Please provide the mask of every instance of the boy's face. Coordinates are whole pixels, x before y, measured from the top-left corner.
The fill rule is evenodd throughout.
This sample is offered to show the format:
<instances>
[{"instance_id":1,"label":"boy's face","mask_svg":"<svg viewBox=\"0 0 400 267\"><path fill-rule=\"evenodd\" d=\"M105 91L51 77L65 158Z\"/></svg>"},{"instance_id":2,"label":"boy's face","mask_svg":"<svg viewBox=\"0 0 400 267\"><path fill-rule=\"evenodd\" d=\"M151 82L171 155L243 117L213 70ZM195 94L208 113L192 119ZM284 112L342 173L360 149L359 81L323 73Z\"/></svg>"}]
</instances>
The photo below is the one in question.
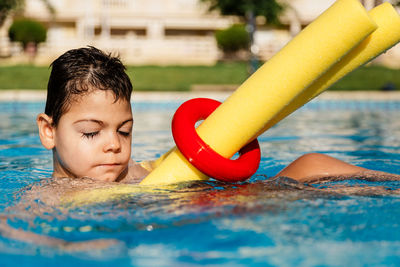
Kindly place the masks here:
<instances>
[{"instance_id":1,"label":"boy's face","mask_svg":"<svg viewBox=\"0 0 400 267\"><path fill-rule=\"evenodd\" d=\"M62 115L56 128L53 129L54 135L54 177L89 177L103 181L115 181L121 179L126 175L130 158L131 152L132 129L133 121L131 107L130 103L125 100L119 99L116 103L112 91L95 90L73 102L67 112Z\"/></svg>"}]
</instances>

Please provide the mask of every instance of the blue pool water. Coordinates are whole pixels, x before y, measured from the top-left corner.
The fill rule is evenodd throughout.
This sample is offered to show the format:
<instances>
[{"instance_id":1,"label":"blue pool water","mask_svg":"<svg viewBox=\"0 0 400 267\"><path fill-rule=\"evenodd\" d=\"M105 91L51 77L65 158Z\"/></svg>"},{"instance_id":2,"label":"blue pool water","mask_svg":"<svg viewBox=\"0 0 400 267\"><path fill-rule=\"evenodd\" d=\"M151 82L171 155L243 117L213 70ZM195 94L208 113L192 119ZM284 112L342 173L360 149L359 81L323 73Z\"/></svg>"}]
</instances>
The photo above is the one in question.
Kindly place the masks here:
<instances>
[{"instance_id":1,"label":"blue pool water","mask_svg":"<svg viewBox=\"0 0 400 267\"><path fill-rule=\"evenodd\" d=\"M259 138L262 150L262 162L257 174L246 183L231 185L212 182L188 184L176 189L161 189L156 193L144 193L127 195L120 200L80 207L49 207L37 200L30 207L14 208L32 184L45 181L51 174L51 154L40 145L34 120L36 115L44 109L44 103L0 103L0 219L7 218L8 225L15 229L74 242L97 239L112 240L113 245L103 248L89 245L80 249L68 250L57 247L19 240L6 234L0 235L0 261L2 266L38 266L47 265L68 266L75 264L86 266L193 266L213 265L242 266L400 266L400 182L380 182L353 180L311 185L295 184L284 179L272 180L268 179L297 157L310 152L325 153L356 165L377 170L400 174L400 121L398 117L400 102L319 101L312 102L268 131ZM140 102L134 105L135 126L134 131L133 158L137 160L156 158L173 146L169 123L180 102Z\"/></svg>"}]
</instances>

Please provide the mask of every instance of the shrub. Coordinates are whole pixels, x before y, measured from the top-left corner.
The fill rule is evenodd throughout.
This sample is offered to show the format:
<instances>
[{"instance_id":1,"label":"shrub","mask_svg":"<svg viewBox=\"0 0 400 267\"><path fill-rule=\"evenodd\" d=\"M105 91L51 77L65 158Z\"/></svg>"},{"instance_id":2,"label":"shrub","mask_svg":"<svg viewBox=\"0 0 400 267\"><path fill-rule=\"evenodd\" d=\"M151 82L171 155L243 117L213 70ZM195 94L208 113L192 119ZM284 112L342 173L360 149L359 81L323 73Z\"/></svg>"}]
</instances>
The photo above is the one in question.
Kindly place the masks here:
<instances>
[{"instance_id":1,"label":"shrub","mask_svg":"<svg viewBox=\"0 0 400 267\"><path fill-rule=\"evenodd\" d=\"M14 21L9 29L8 33L11 41L20 42L22 43L25 49L28 43L33 43L36 45L41 42L45 42L47 35L47 31L45 27L41 23L37 21L25 18L15 19Z\"/></svg>"},{"instance_id":2,"label":"shrub","mask_svg":"<svg viewBox=\"0 0 400 267\"><path fill-rule=\"evenodd\" d=\"M0 1L0 27L1 27L7 16L10 10L14 7L15 3L15 1L11 0L4 0Z\"/></svg>"},{"instance_id":3,"label":"shrub","mask_svg":"<svg viewBox=\"0 0 400 267\"><path fill-rule=\"evenodd\" d=\"M215 35L218 46L221 49L226 53L233 53L238 51L242 49L248 49L250 45L250 38L248 33L243 25L234 25L224 30L217 31Z\"/></svg>"}]
</instances>

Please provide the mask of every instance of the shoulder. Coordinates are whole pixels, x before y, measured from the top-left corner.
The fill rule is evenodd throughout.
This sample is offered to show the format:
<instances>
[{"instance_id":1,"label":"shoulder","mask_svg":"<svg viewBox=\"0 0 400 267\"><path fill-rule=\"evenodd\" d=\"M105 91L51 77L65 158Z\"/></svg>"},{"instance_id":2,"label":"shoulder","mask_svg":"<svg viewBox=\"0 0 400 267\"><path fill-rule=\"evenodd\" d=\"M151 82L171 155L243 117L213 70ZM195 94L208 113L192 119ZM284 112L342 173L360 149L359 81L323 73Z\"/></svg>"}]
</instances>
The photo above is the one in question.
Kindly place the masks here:
<instances>
[{"instance_id":1,"label":"shoulder","mask_svg":"<svg viewBox=\"0 0 400 267\"><path fill-rule=\"evenodd\" d=\"M152 161L148 161L136 162L132 160L131 159L128 168L128 174L125 179L124 179L120 182L124 183L139 183L153 170Z\"/></svg>"}]
</instances>

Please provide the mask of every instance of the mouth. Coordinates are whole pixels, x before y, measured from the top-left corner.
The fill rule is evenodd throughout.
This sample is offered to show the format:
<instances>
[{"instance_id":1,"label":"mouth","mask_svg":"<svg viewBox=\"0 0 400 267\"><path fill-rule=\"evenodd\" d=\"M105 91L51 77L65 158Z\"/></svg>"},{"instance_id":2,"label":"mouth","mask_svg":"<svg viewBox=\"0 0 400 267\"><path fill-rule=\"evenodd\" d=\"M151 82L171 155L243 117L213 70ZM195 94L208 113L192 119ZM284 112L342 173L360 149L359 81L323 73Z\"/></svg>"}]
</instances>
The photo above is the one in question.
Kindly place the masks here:
<instances>
[{"instance_id":1,"label":"mouth","mask_svg":"<svg viewBox=\"0 0 400 267\"><path fill-rule=\"evenodd\" d=\"M102 163L104 164L100 164L97 166L102 167L117 167L122 165L119 163Z\"/></svg>"}]
</instances>

